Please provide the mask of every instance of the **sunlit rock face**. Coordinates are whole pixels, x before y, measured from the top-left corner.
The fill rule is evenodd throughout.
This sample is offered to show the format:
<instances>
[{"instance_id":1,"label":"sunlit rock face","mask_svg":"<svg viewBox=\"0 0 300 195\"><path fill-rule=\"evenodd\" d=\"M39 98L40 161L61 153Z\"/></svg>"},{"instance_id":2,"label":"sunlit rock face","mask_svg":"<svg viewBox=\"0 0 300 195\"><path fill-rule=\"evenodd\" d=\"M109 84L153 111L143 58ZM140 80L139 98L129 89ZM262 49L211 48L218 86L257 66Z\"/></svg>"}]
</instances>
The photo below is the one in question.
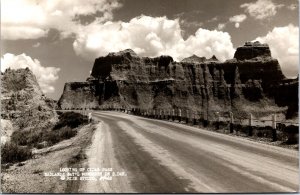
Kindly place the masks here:
<instances>
[{"instance_id":1,"label":"sunlit rock face","mask_svg":"<svg viewBox=\"0 0 300 195\"><path fill-rule=\"evenodd\" d=\"M1 73L1 121L7 121L11 124L10 126L15 130L21 130L38 128L42 128L48 126L53 123L57 120L57 116L55 111L55 107L56 103L52 100L48 98L43 94L35 76L30 69L26 68L27 69L6 69L5 72Z\"/></svg>"},{"instance_id":2,"label":"sunlit rock face","mask_svg":"<svg viewBox=\"0 0 300 195\"><path fill-rule=\"evenodd\" d=\"M258 57L271 57L271 54L269 46L266 44L261 44L261 43L257 41L253 43L251 42L246 42L244 46L240 47L238 47L235 53L234 58L238 60L252 59Z\"/></svg>"},{"instance_id":3,"label":"sunlit rock face","mask_svg":"<svg viewBox=\"0 0 300 195\"><path fill-rule=\"evenodd\" d=\"M100 108L104 106L149 109L167 109L176 108L187 109L199 112L233 111L241 114L249 112L247 105L251 104L252 112L259 112L263 111L266 113L276 110L280 110L285 113L292 102L296 101L287 97L286 101L279 98L274 91L281 90L293 90L293 94L297 92L295 88L291 87L282 87L280 83L284 82L289 83L282 73L280 66L277 60L272 58L270 51L268 46L257 43L247 43L243 47L238 48L233 59L221 62L214 56L208 59L194 55L179 62L175 62L171 56L162 56L154 58L140 57L133 51L129 49L115 53L111 53L104 57L100 57L96 59L90 76L86 82L80 82L66 83L64 91L58 103L62 109L69 109Z\"/></svg>"}]
</instances>

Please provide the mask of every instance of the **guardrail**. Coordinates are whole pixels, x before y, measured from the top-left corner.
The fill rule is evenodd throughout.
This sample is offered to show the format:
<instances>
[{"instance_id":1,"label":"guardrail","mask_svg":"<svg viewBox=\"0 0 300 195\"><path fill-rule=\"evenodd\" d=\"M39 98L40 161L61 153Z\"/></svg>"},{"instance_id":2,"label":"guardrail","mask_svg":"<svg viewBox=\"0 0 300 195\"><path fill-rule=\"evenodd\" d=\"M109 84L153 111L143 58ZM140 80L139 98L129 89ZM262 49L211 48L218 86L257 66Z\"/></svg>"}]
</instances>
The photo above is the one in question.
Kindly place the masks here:
<instances>
[{"instance_id":1,"label":"guardrail","mask_svg":"<svg viewBox=\"0 0 300 195\"><path fill-rule=\"evenodd\" d=\"M270 118L260 119L262 118L255 118L250 112L247 117L235 116L233 112L210 111L209 115L208 117L207 112L196 112L191 110L185 109L148 109L132 108L120 107L104 106L100 108L95 108L92 110L103 110L123 112L129 114L150 118L161 120L175 121L192 125L198 125L204 127L215 127L216 130L220 130L222 128L228 130L230 134L235 133L237 134L242 133L246 134L247 136L251 136L255 135L259 137L267 137L272 139L272 141L278 141L278 132L283 132L283 130L289 139L299 139L294 136L299 134L299 123L290 121L278 121L276 113L270 115ZM79 110L77 110L86 115L90 112L85 109Z\"/></svg>"}]
</instances>

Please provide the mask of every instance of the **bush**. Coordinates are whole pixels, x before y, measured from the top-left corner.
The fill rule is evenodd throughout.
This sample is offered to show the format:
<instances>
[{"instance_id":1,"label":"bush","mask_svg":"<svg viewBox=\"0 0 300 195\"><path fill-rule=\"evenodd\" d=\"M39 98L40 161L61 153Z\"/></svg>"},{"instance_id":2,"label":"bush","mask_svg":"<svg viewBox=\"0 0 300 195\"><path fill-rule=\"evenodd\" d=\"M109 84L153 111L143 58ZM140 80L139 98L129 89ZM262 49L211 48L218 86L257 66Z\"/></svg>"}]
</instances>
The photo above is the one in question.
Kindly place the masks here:
<instances>
[{"instance_id":1,"label":"bush","mask_svg":"<svg viewBox=\"0 0 300 195\"><path fill-rule=\"evenodd\" d=\"M59 111L56 111L57 115L60 115L64 112Z\"/></svg>"},{"instance_id":2,"label":"bush","mask_svg":"<svg viewBox=\"0 0 300 195\"><path fill-rule=\"evenodd\" d=\"M46 132L45 132L43 136L43 140L48 142L50 146L55 144L58 143L61 139L58 137L57 133L56 133L53 131L48 131Z\"/></svg>"},{"instance_id":3,"label":"bush","mask_svg":"<svg viewBox=\"0 0 300 195\"><path fill-rule=\"evenodd\" d=\"M79 113L71 112L65 112L59 116L59 122L55 125L53 129L55 130L67 126L71 128L75 128L81 125L87 124L88 123L88 119L87 116L85 116Z\"/></svg>"},{"instance_id":4,"label":"bush","mask_svg":"<svg viewBox=\"0 0 300 195\"><path fill-rule=\"evenodd\" d=\"M20 130L14 131L11 137L12 142L18 145L25 146L25 145L30 146L32 146L41 141L42 141L43 130L35 129L31 129L33 130Z\"/></svg>"},{"instance_id":5,"label":"bush","mask_svg":"<svg viewBox=\"0 0 300 195\"><path fill-rule=\"evenodd\" d=\"M288 126L286 126L285 130L284 128L284 132L287 136L287 140L286 143L289 144L295 144L299 143L299 128L298 126L290 125Z\"/></svg>"},{"instance_id":6,"label":"bush","mask_svg":"<svg viewBox=\"0 0 300 195\"><path fill-rule=\"evenodd\" d=\"M75 136L77 133L77 131L72 129L69 127L66 127L62 128L62 129L58 131L59 135L60 138L63 139L68 139Z\"/></svg>"},{"instance_id":7,"label":"bush","mask_svg":"<svg viewBox=\"0 0 300 195\"><path fill-rule=\"evenodd\" d=\"M26 146L34 147L39 148L45 147L45 145L40 143L44 142L47 143L46 145L52 145L57 143L63 140L73 137L77 134L77 131L73 129L81 125L87 124L88 120L87 116L84 116L78 113L72 112L66 112L64 113L60 113L59 118L59 122L52 128L42 129L20 130L14 131L11 137L11 142L15 144L17 147Z\"/></svg>"},{"instance_id":8,"label":"bush","mask_svg":"<svg viewBox=\"0 0 300 195\"><path fill-rule=\"evenodd\" d=\"M27 145L28 135L30 134L29 131L28 131L16 130L18 131L14 131L12 134L11 138L12 142L13 142L19 145Z\"/></svg>"},{"instance_id":9,"label":"bush","mask_svg":"<svg viewBox=\"0 0 300 195\"><path fill-rule=\"evenodd\" d=\"M63 140L68 139L75 136L77 133L77 131L72 129L69 127L64 127L58 130L52 131L54 130L45 132L44 136L43 137L43 141L45 141L49 143L51 145L55 144Z\"/></svg>"},{"instance_id":10,"label":"bush","mask_svg":"<svg viewBox=\"0 0 300 195\"><path fill-rule=\"evenodd\" d=\"M32 157L32 153L30 148L26 146L18 146L17 144L8 142L6 143L5 143L1 150L1 163L12 163L17 162L24 161Z\"/></svg>"}]
</instances>

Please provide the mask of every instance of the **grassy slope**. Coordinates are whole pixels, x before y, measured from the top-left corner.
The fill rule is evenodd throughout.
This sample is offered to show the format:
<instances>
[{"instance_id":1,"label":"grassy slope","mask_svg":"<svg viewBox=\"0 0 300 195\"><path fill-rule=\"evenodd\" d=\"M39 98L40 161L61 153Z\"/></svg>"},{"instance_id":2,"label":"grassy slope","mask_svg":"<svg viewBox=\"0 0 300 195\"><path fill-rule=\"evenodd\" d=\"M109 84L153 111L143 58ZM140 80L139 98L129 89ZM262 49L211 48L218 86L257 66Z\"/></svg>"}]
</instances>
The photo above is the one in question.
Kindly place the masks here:
<instances>
[{"instance_id":1,"label":"grassy slope","mask_svg":"<svg viewBox=\"0 0 300 195\"><path fill-rule=\"evenodd\" d=\"M1 191L4 193L60 193L67 192L65 193L76 192L78 186L76 182L66 181L62 181L57 177L44 177L44 172L59 172L59 169L65 167L81 167L81 162L84 158L83 151L90 143L95 127L95 122L91 123L91 124L80 127L76 136L70 139L62 141L57 144L50 147L34 151L36 158L25 161L23 166L18 166L18 163L12 166L8 169L2 169L1 183L2 183Z\"/></svg>"}]
</instances>

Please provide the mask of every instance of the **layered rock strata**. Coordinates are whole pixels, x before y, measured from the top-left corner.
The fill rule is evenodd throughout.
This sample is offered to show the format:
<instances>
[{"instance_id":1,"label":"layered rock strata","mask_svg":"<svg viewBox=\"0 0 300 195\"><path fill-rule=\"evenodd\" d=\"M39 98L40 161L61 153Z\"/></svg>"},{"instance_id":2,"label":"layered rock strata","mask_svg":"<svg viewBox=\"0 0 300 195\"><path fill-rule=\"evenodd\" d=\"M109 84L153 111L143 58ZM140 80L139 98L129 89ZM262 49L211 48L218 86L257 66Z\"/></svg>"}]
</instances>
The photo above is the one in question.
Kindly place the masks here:
<instances>
[{"instance_id":1,"label":"layered rock strata","mask_svg":"<svg viewBox=\"0 0 300 195\"><path fill-rule=\"evenodd\" d=\"M21 130L29 128L40 128L48 125L56 120L56 114L53 105L53 101L47 98L42 92L35 76L30 69L26 68L27 69L8 69L3 73L1 73L1 120L9 120L13 125L14 129L19 129Z\"/></svg>"},{"instance_id":2,"label":"layered rock strata","mask_svg":"<svg viewBox=\"0 0 300 195\"><path fill-rule=\"evenodd\" d=\"M280 66L277 60L272 58L269 46L264 44L247 42L244 46L237 48L233 59L221 63L214 55L210 60L203 57L199 57L194 55L179 62L175 62L171 56L162 56L154 58L140 57L130 49L115 53L111 53L104 57L100 57L96 59L90 76L86 82L76 82L66 83L63 93L57 105L63 109L71 109L100 108L105 106L147 109L170 109L177 108L186 109L199 112L204 115L208 113L232 111L239 114L256 113L287 112L287 109L294 113L298 108L298 102L296 102L298 90L294 85L298 86L298 80L294 80L290 82L293 86L289 85L286 78L282 73ZM282 97L277 93L288 92L293 93L296 97Z\"/></svg>"}]
</instances>

